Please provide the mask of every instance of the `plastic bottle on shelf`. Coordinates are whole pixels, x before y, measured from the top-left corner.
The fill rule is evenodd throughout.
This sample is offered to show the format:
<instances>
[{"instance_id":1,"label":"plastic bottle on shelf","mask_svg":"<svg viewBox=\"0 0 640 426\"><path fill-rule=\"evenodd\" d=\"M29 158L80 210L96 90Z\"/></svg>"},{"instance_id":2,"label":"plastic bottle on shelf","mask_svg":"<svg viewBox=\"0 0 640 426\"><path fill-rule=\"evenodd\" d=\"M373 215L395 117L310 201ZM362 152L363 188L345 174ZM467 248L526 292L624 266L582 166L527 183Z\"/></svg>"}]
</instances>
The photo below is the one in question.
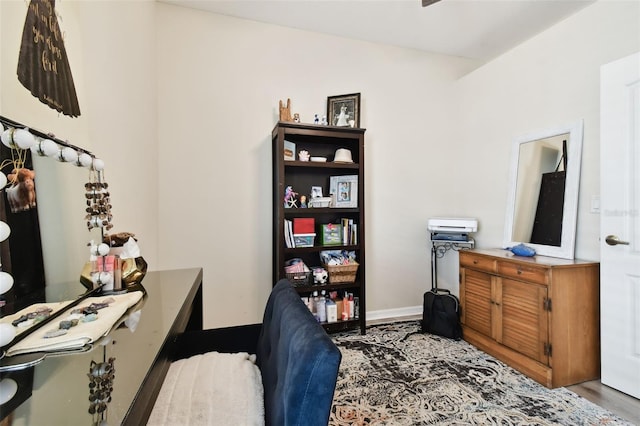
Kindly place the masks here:
<instances>
[{"instance_id":1,"label":"plastic bottle on shelf","mask_svg":"<svg viewBox=\"0 0 640 426\"><path fill-rule=\"evenodd\" d=\"M323 290L321 295L322 296L318 297L316 307L317 315L319 322L327 322L326 307L325 291Z\"/></svg>"},{"instance_id":2,"label":"plastic bottle on shelf","mask_svg":"<svg viewBox=\"0 0 640 426\"><path fill-rule=\"evenodd\" d=\"M341 319L344 321L348 320L350 316L349 311L349 305L348 294L346 291L343 298L343 311L341 315Z\"/></svg>"},{"instance_id":3,"label":"plastic bottle on shelf","mask_svg":"<svg viewBox=\"0 0 640 426\"><path fill-rule=\"evenodd\" d=\"M359 319L359 309L360 311L359 302L359 297L355 296L357 297L354 297L354 317L355 319Z\"/></svg>"},{"instance_id":4,"label":"plastic bottle on shelf","mask_svg":"<svg viewBox=\"0 0 640 426\"><path fill-rule=\"evenodd\" d=\"M314 316L318 320L317 307L318 291L314 291L311 297L310 296L310 301L311 311Z\"/></svg>"},{"instance_id":5,"label":"plastic bottle on shelf","mask_svg":"<svg viewBox=\"0 0 640 426\"><path fill-rule=\"evenodd\" d=\"M332 299L328 298L326 300L327 322L329 323L333 323L337 322L338 318L337 313L337 305Z\"/></svg>"},{"instance_id":6,"label":"plastic bottle on shelf","mask_svg":"<svg viewBox=\"0 0 640 426\"><path fill-rule=\"evenodd\" d=\"M351 292L349 295L349 317L350 319L354 319L355 313L354 304L355 306L353 294Z\"/></svg>"}]
</instances>

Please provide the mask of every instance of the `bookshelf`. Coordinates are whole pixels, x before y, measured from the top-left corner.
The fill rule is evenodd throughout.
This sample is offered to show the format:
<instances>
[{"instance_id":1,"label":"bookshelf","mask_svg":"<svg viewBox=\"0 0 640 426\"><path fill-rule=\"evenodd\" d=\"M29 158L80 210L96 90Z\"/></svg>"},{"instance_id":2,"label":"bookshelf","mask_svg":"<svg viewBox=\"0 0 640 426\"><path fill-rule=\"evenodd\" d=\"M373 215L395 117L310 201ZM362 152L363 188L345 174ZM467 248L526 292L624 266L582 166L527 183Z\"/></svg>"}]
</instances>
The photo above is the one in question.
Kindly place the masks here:
<instances>
[{"instance_id":1,"label":"bookshelf","mask_svg":"<svg viewBox=\"0 0 640 426\"><path fill-rule=\"evenodd\" d=\"M366 325L365 281L366 259L365 255L364 138L365 129L305 124L279 121L272 132L273 198L273 284L286 276L284 267L287 260L300 257L308 267L321 266L320 252L324 250L346 250L354 252L359 265L354 282L342 283L313 284L313 277L306 283L296 283L295 288L302 297L309 296L315 291L337 292L342 296L346 291L359 299L357 318L342 320L338 313L338 322L322 322L323 327L329 332L358 329L364 334ZM300 199L303 194L309 202L313 188L321 187L323 196L328 198L332 177L347 177L344 181L351 181L353 198L358 203L353 207L300 207ZM299 218L313 218L315 237L312 247L287 247L285 221ZM356 225L355 243L322 245L322 224L341 224L344 219ZM333 163L335 153L340 148L349 149L353 163ZM285 192L288 186L297 194L297 207L285 208ZM327 162L299 161L298 153L304 149L313 157L326 157ZM285 160L285 140L288 145L295 144L294 159Z\"/></svg>"}]
</instances>

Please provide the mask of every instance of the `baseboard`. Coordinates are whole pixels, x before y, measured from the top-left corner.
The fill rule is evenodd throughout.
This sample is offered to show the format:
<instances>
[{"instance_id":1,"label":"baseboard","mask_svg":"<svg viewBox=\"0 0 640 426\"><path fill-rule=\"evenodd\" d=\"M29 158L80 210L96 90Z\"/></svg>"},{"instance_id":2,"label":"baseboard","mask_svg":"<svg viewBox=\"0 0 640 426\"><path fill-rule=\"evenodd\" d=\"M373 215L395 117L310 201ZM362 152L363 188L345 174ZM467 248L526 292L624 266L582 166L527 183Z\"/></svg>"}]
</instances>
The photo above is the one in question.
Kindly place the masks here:
<instances>
[{"instance_id":1,"label":"baseboard","mask_svg":"<svg viewBox=\"0 0 640 426\"><path fill-rule=\"evenodd\" d=\"M368 311L366 314L367 321L375 321L400 317L421 316L423 312L423 305L414 306L392 309L381 310L373 311Z\"/></svg>"}]
</instances>

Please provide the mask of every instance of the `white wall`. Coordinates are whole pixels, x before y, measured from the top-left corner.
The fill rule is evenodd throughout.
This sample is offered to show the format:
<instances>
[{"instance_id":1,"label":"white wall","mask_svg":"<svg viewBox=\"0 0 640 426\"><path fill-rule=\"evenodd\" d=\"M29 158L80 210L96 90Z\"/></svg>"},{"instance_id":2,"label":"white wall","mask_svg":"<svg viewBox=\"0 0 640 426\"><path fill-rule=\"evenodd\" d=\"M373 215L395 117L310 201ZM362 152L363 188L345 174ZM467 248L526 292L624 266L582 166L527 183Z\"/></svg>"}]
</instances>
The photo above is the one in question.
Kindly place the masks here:
<instances>
[{"instance_id":1,"label":"white wall","mask_svg":"<svg viewBox=\"0 0 640 426\"><path fill-rule=\"evenodd\" d=\"M47 283L60 283L79 276L79 272L87 258L86 243L90 237L83 218L85 214L84 190L83 185L88 176L84 170L49 159L34 158L35 178L37 193L37 199L47 274ZM71 66L78 99L83 114L81 118L71 119L44 105L19 83L16 73L22 33L28 6L27 2L13 0L1 2L0 47L1 51L0 64L1 73L0 88L0 114L41 131L53 133L57 137L90 150L94 149L93 141L88 137L89 131L83 108L86 102L85 77L81 56L81 40L77 37L66 37L65 48ZM60 21L61 30L67 34L78 34L76 15L66 2L57 9L64 18L64 22ZM62 192L56 188L66 188Z\"/></svg>"},{"instance_id":2,"label":"white wall","mask_svg":"<svg viewBox=\"0 0 640 426\"><path fill-rule=\"evenodd\" d=\"M153 269L158 269L157 254L157 217L156 102L154 61L155 53L155 1L72 1L56 2L60 25L65 37L65 47L72 71L81 112L78 118L67 117L44 105L19 83L16 76L18 55L28 3L21 0L3 0L0 5L0 114L44 132L52 132L59 138L88 149L104 160L106 181L110 184L114 228L111 232L130 231L137 234L143 255ZM36 183L46 269L55 264L56 270L47 276L48 284L77 281L88 254L87 242L92 237L86 228L84 186L89 176L87 170L45 159L36 159Z\"/></svg>"},{"instance_id":3,"label":"white wall","mask_svg":"<svg viewBox=\"0 0 640 426\"><path fill-rule=\"evenodd\" d=\"M468 182L468 194L478 194L464 203L470 207L475 205L484 227L477 236L481 246L499 246L505 211L495 211L492 205L503 209L507 192L510 145L516 137L538 129L550 128L584 118L584 134L579 203L576 258L599 260L599 215L589 213L591 196L599 194L599 69L601 65L640 49L640 2L599 2L461 79L458 88L460 98L461 116L465 118L462 135L468 158L477 160L469 163L484 171ZM495 166L481 169L483 160Z\"/></svg>"},{"instance_id":4,"label":"white wall","mask_svg":"<svg viewBox=\"0 0 640 426\"><path fill-rule=\"evenodd\" d=\"M583 259L599 260L599 215L590 213L591 198L600 193L599 168L599 114L600 66L636 51L640 50L640 3L635 1L608 1L604 0L588 7L482 67L463 77L456 86L460 109L458 113L464 123L459 128L461 172L455 175L452 185L463 189L464 196L456 203L459 209L478 217L480 225L476 238L478 248L498 247L502 245L512 141L518 136L584 119L584 134L577 225L575 257ZM441 269L444 283L458 283L457 256L449 256Z\"/></svg>"},{"instance_id":5,"label":"white wall","mask_svg":"<svg viewBox=\"0 0 640 426\"><path fill-rule=\"evenodd\" d=\"M584 119L584 133L575 254L578 259L599 260L599 215L590 213L591 198L600 193L599 170L599 77L601 65L640 50L640 3L635 1L601 1L584 9L571 17L462 78L455 88L459 97L459 116L463 121L459 133L461 172L455 175L452 184L463 189L464 196L456 203L460 211L469 212L479 218L480 228L475 238L478 247L501 247L505 217L511 142L518 136ZM457 283L456 256L450 256L442 270L445 282Z\"/></svg>"},{"instance_id":6,"label":"white wall","mask_svg":"<svg viewBox=\"0 0 640 426\"><path fill-rule=\"evenodd\" d=\"M271 131L278 118L278 101L292 98L292 111L301 113L302 122L312 122L314 113L325 114L327 96L358 92L362 93L361 127L369 128L365 135L367 226L367 302L372 310L420 304L421 295L429 286L426 219L442 208L427 197L437 177L438 166L429 164L458 121L452 112L451 93L454 80L469 69L469 61L345 39L158 4L158 63L160 206L160 256L163 267L203 265L205 278L205 326L214 326L259 321L272 283Z\"/></svg>"},{"instance_id":7,"label":"white wall","mask_svg":"<svg viewBox=\"0 0 640 426\"><path fill-rule=\"evenodd\" d=\"M439 215L477 216L481 224L476 238L480 247L498 247L502 241L511 139L521 134L583 118L585 131L576 256L598 260L598 216L589 213L590 196L599 193L599 65L640 49L637 2L601 1L466 76L472 64L458 59L273 26L144 1L61 2L68 40L67 44L83 116L76 120L57 115L28 94L14 78L25 4L22 0L0 2L0 110L2 114L87 145L106 160L117 229L136 233L152 270L203 265L205 276L205 327L259 321L271 284L271 184L270 133L277 119L277 101L289 97L305 123L326 110L326 96L362 92L362 127L366 127L367 273L367 309L371 311L417 306L429 284L429 258L426 219ZM457 257L454 252L439 263L441 285L457 291Z\"/></svg>"}]
</instances>

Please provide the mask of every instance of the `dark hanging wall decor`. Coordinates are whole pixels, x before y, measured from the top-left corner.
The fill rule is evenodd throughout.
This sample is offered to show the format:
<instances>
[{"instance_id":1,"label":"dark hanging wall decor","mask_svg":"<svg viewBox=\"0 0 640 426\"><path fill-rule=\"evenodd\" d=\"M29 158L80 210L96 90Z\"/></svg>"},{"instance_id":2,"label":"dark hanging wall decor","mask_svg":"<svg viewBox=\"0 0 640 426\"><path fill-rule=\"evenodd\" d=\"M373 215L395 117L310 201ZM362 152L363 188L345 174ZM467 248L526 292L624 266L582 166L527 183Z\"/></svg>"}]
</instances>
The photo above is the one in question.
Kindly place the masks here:
<instances>
[{"instance_id":1,"label":"dark hanging wall decor","mask_svg":"<svg viewBox=\"0 0 640 426\"><path fill-rule=\"evenodd\" d=\"M55 0L31 0L29 4L22 37L17 70L18 78L22 85L43 103L56 110L74 118L80 115L80 110L70 67L55 9Z\"/></svg>"}]
</instances>

